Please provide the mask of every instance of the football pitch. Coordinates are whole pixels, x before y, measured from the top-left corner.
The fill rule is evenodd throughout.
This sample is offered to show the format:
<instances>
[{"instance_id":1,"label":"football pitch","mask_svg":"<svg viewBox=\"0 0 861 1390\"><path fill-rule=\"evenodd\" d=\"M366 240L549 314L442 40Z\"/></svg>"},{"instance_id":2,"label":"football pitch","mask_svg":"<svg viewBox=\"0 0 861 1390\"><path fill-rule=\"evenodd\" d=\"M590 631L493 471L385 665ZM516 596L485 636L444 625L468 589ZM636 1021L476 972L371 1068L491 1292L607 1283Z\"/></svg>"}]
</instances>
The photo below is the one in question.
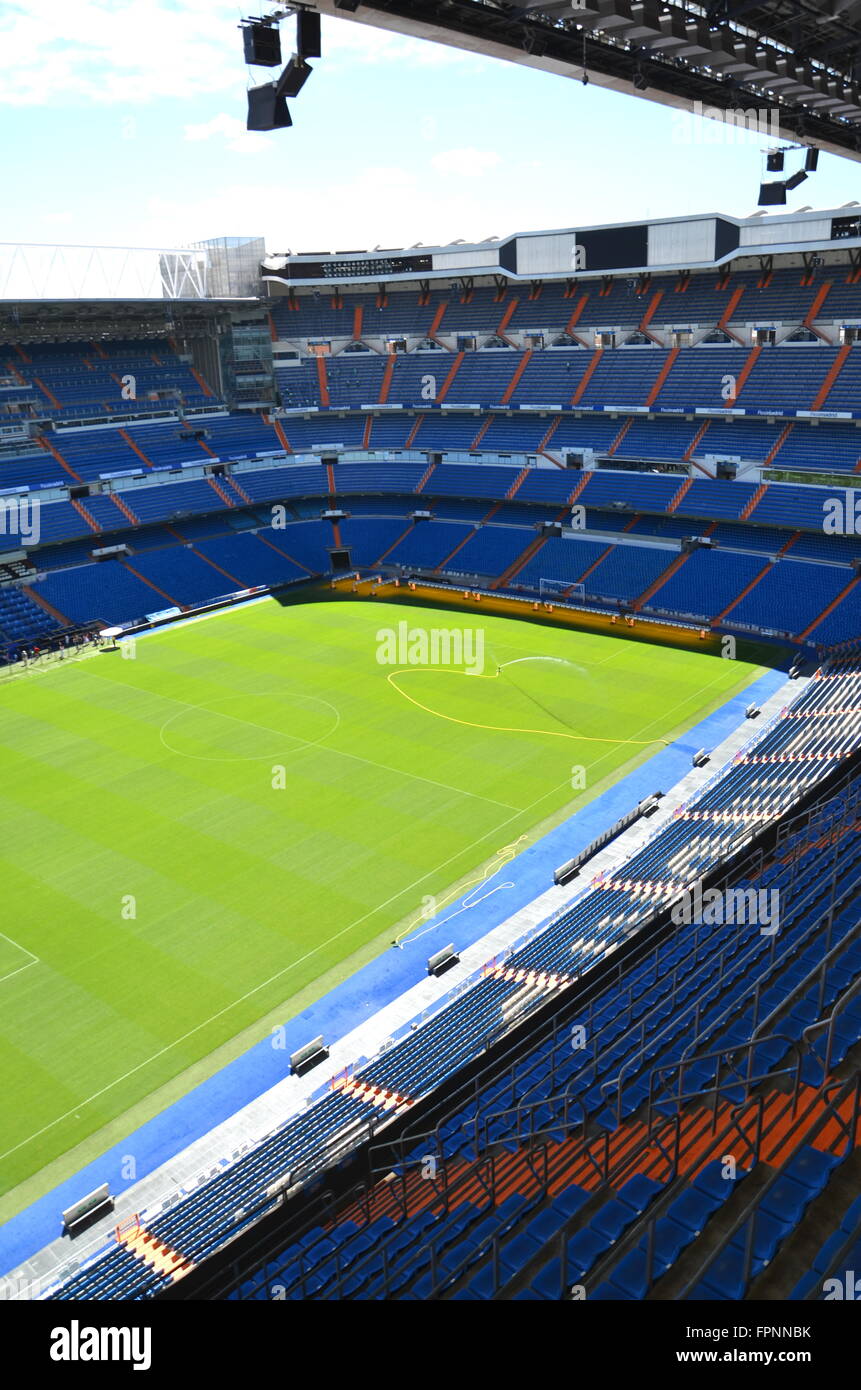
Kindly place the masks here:
<instances>
[{"instance_id":1,"label":"football pitch","mask_svg":"<svg viewBox=\"0 0 861 1390\"><path fill-rule=\"evenodd\" d=\"M0 865L3 908L0 935L0 1199L0 1216L8 1216L168 1104L383 950L399 935L420 930L431 898L441 907L510 844L519 849L750 681L761 668L692 652L447 609L343 601L287 606L269 600L138 639L131 657L108 651L13 678L0 687ZM379 631L401 624L420 630L481 631L483 662L466 641L466 665L412 666L396 639L384 665Z\"/></svg>"}]
</instances>

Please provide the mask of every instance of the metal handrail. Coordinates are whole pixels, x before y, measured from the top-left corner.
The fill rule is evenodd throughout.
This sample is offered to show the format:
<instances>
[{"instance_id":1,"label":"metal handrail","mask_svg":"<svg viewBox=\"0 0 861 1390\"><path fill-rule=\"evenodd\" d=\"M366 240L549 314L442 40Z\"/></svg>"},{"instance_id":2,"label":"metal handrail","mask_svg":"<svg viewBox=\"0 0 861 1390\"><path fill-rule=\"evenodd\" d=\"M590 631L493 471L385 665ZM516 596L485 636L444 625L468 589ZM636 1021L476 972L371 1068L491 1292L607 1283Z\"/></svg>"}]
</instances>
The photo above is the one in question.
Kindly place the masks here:
<instances>
[{"instance_id":1,"label":"metal handrail","mask_svg":"<svg viewBox=\"0 0 861 1390\"><path fill-rule=\"evenodd\" d=\"M801 1148L812 1143L829 1123L837 1123L838 1135L828 1143L826 1151L836 1156L834 1147L844 1139L849 1141L845 1158L855 1148L861 1116L861 1074L847 1080L828 1083L819 1090L823 1100L828 1093L836 1092L836 1099L827 1101L825 1111L810 1130L805 1133L779 1168L772 1173L765 1184L751 1199L738 1216L718 1248L699 1264L696 1272L677 1295L679 1300L684 1300L737 1233L747 1226L743 1279L745 1291L749 1287L757 1218L763 1199L786 1172ZM843 1100L851 1097L853 1101L851 1118L847 1123L839 1113L839 1107Z\"/></svg>"}]
</instances>

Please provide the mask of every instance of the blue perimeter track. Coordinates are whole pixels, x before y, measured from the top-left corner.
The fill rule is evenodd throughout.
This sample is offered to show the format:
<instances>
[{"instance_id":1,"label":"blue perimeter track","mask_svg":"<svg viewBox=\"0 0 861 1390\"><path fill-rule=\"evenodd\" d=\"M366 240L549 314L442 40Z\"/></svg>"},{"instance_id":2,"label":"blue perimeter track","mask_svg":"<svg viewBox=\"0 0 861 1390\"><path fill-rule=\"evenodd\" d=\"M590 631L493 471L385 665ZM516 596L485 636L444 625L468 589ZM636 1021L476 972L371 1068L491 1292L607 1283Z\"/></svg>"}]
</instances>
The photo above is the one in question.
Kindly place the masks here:
<instances>
[{"instance_id":1,"label":"blue perimeter track","mask_svg":"<svg viewBox=\"0 0 861 1390\"><path fill-rule=\"evenodd\" d=\"M507 873L516 867L517 879L505 892L494 893L470 908L466 902L475 888L446 907L437 926L430 920L421 932L421 948L411 952L408 937L403 950L389 949L284 1025L285 1048L274 1049L268 1036L12 1219L0 1231L0 1275L7 1275L62 1234L61 1212L106 1181L115 1198L286 1077L286 1058L319 1034L331 1044L346 1035L426 977L426 957L450 943L462 952L552 886L555 867L572 857L646 796L677 784L690 770L692 757L700 748L716 747L738 727L751 700L763 705L786 681L785 671L771 670L743 689L721 707L582 808L514 859ZM130 1151L135 1155L136 1175L133 1180L122 1176Z\"/></svg>"}]
</instances>

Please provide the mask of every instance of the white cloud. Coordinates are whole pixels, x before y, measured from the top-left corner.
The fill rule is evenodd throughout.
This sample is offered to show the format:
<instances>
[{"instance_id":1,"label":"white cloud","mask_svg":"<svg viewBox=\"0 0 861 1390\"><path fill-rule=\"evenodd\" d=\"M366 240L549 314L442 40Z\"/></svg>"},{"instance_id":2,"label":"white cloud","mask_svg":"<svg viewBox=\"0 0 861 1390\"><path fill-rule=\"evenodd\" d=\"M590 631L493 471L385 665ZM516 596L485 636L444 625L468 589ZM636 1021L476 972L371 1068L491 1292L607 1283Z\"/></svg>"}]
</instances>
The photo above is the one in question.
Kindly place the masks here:
<instances>
[{"instance_id":1,"label":"white cloud","mask_svg":"<svg viewBox=\"0 0 861 1390\"><path fill-rule=\"evenodd\" d=\"M289 181L267 179L263 173L253 180L230 179L191 200L157 194L136 211L137 245L180 245L214 236L239 234L264 236L269 252L337 251L347 248L408 247L420 241L426 245L444 245L456 238L477 242L493 233L501 236L517 229L512 222L510 190L506 180L489 180L479 201L469 180L454 179L428 168L391 165L354 169L348 174L303 177L301 198ZM568 225L561 208L554 208L555 225ZM560 192L561 203L568 197Z\"/></svg>"},{"instance_id":2,"label":"white cloud","mask_svg":"<svg viewBox=\"0 0 861 1390\"><path fill-rule=\"evenodd\" d=\"M244 67L235 6L223 0L64 0L47 15L26 0L7 0L0 17L0 49L16 57L0 71L0 102L49 107L74 98L96 104L130 105L243 87Z\"/></svg>"},{"instance_id":3,"label":"white cloud","mask_svg":"<svg viewBox=\"0 0 861 1390\"><path fill-rule=\"evenodd\" d=\"M271 137L259 132L249 132L239 118L223 112L203 123L186 125L183 135L185 140L193 142L204 141L217 137L223 137L224 147L229 151L242 154L257 154L272 151Z\"/></svg>"},{"instance_id":4,"label":"white cloud","mask_svg":"<svg viewBox=\"0 0 861 1390\"><path fill-rule=\"evenodd\" d=\"M246 72L237 21L241 10L229 0L56 0L48 14L33 6L31 0L5 0L0 15L0 50L16 57L0 70L0 103L52 107L71 100L128 106L231 90L241 92ZM322 62L332 71L348 66L406 64L425 67L457 64L477 71L486 61L469 53L360 24L327 18L324 25ZM289 19L282 27L284 53L289 55L293 35Z\"/></svg>"},{"instance_id":5,"label":"white cloud","mask_svg":"<svg viewBox=\"0 0 861 1390\"><path fill-rule=\"evenodd\" d=\"M478 177L501 164L502 158L497 152L468 147L440 152L432 157L431 162L433 168L440 173L468 177Z\"/></svg>"}]
</instances>

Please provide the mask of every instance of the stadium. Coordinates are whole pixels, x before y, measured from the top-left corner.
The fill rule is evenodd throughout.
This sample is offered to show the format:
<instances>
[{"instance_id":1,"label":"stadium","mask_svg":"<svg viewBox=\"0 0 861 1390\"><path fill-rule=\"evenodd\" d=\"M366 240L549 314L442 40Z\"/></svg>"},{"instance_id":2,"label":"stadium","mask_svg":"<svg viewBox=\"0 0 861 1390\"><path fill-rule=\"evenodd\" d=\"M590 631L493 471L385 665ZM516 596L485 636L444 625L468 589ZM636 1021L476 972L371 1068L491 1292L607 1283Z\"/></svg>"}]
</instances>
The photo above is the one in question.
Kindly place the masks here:
<instances>
[{"instance_id":1,"label":"stadium","mask_svg":"<svg viewBox=\"0 0 861 1390\"><path fill-rule=\"evenodd\" d=\"M4 805L0 1279L21 1302L186 1301L826 1302L861 1258L861 208L714 212L512 232L484 241L329 252L272 250L265 238L222 237L178 248L2 248L0 301L0 767ZM302 6L309 57L318 11L560 71L588 31L594 84L640 90L647 45L651 100L721 105L716 25L710 75L670 60L674 7L653 7L666 73L655 75L656 47L621 39L610 12L649 29L650 6ZM857 160L860 109L822 57L792 58L779 4L745 11L782 53L783 77L768 76L780 138ZM101 287L79 293L81 263Z\"/></svg>"}]
</instances>

